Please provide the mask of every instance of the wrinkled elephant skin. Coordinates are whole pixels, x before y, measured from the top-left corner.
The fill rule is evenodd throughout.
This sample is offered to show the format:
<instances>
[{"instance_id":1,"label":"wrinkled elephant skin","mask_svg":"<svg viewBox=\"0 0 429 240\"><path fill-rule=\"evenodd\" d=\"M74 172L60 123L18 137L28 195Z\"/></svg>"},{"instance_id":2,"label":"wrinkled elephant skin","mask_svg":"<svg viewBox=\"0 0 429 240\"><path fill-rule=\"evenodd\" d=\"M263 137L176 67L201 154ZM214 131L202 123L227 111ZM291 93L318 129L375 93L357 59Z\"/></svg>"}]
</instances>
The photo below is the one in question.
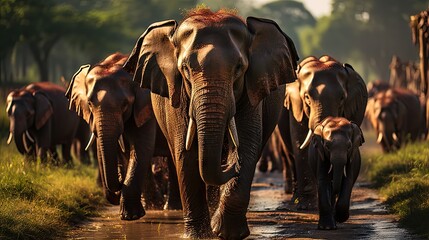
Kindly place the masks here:
<instances>
[{"instance_id":1,"label":"wrinkled elephant skin","mask_svg":"<svg viewBox=\"0 0 429 240\"><path fill-rule=\"evenodd\" d=\"M269 137L277 122L284 95L284 83L294 81L297 55L292 41L280 29L276 23L270 20L249 17L246 22L230 12L223 10L215 12L203 8L190 11L179 25L174 21L165 21L152 24L137 42L124 68L128 71L134 73L134 80L140 83L142 87L151 89L154 112L157 120L168 141L177 170L184 214L185 226L185 235L192 238L212 237L212 231L218 236L225 239L242 239L249 235L246 216L250 195L250 188L257 162L263 146ZM220 198L206 196L206 185L221 185ZM208 206L215 201L219 201L218 207L210 219Z\"/></svg>"}]
</instances>

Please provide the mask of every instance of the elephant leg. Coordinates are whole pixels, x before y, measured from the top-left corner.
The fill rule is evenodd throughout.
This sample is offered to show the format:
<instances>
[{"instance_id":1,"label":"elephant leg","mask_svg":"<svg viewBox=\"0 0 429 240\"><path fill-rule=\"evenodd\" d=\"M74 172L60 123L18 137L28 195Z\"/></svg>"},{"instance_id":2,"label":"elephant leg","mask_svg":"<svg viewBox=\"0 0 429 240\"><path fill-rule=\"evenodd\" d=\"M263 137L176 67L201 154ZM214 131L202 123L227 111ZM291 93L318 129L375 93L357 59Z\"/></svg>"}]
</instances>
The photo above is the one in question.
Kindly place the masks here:
<instances>
[{"instance_id":1,"label":"elephant leg","mask_svg":"<svg viewBox=\"0 0 429 240\"><path fill-rule=\"evenodd\" d=\"M293 151L291 139L290 124L289 111L283 107L281 112L280 119L278 125L280 136L281 148L281 152L283 163L283 174L285 182L285 193L292 193L293 195L290 202L294 202L296 198L297 179L296 174L295 162L295 158L292 151Z\"/></svg>"},{"instance_id":2,"label":"elephant leg","mask_svg":"<svg viewBox=\"0 0 429 240\"><path fill-rule=\"evenodd\" d=\"M361 159L358 149L354 154L355 157L351 160L351 164L348 166L346 171L348 176L347 177L343 177L341 190L336 204L335 213L335 217L336 221L341 223L346 221L349 217L349 212L351 195L353 186L357 179L360 171Z\"/></svg>"},{"instance_id":3,"label":"elephant leg","mask_svg":"<svg viewBox=\"0 0 429 240\"><path fill-rule=\"evenodd\" d=\"M209 238L214 237L210 227L210 217L208 205L206 197L206 185L201 179L198 167L198 158L196 152L188 151L186 152L179 153L175 156L176 168L181 196L181 198L185 228L185 237L190 238Z\"/></svg>"},{"instance_id":4,"label":"elephant leg","mask_svg":"<svg viewBox=\"0 0 429 240\"><path fill-rule=\"evenodd\" d=\"M142 183L143 194L146 206L146 208L151 209L163 209L164 204L165 202L164 197L160 190L160 188L156 182L155 177L152 171L152 159L154 155L155 144L156 136L156 119L151 119L146 123L139 129L141 137L136 142L136 150L139 157L139 164L141 164L141 172L138 173L139 179L139 183Z\"/></svg>"},{"instance_id":5,"label":"elephant leg","mask_svg":"<svg viewBox=\"0 0 429 240\"><path fill-rule=\"evenodd\" d=\"M318 229L325 230L331 230L336 229L336 223L334 217L334 210L335 200L332 196L332 184L330 179L328 175L329 167L330 163L318 163L318 202L319 214Z\"/></svg>"},{"instance_id":6,"label":"elephant leg","mask_svg":"<svg viewBox=\"0 0 429 240\"><path fill-rule=\"evenodd\" d=\"M141 197L141 180L140 176L142 173L142 164L140 163L135 149L131 149L126 176L122 188L120 202L120 214L122 220L135 220L140 218L145 215L145 211L142 204Z\"/></svg>"},{"instance_id":7,"label":"elephant leg","mask_svg":"<svg viewBox=\"0 0 429 240\"><path fill-rule=\"evenodd\" d=\"M304 122L301 124L296 122L296 120L290 115L291 126L292 144L295 162L297 182L296 198L295 203L297 203L297 210L309 210L317 208L317 189L316 184L314 180L313 174L309 165L308 158L308 148L303 149L299 149L300 145L304 140L308 131L308 123Z\"/></svg>"},{"instance_id":8,"label":"elephant leg","mask_svg":"<svg viewBox=\"0 0 429 240\"><path fill-rule=\"evenodd\" d=\"M182 203L181 205L179 186L178 179L175 166L173 160L170 155L168 158L167 156L168 172L168 198L165 205L164 204L164 209L169 210L178 210L182 209Z\"/></svg>"},{"instance_id":9,"label":"elephant leg","mask_svg":"<svg viewBox=\"0 0 429 240\"><path fill-rule=\"evenodd\" d=\"M262 149L274 129L280 114L280 106L278 103L283 101L275 101L277 96L270 97L266 99L258 106L254 108L250 107L240 107L235 116L240 143L238 150L240 169L239 168L240 175L232 179L227 183L221 187L221 194L219 206L213 216L211 223L213 231L218 237L225 239L242 239L248 236L250 233L247 222L246 214L250 198L251 184L252 183L257 162L261 154ZM236 161L237 155L230 155L228 161L230 163Z\"/></svg>"},{"instance_id":10,"label":"elephant leg","mask_svg":"<svg viewBox=\"0 0 429 240\"><path fill-rule=\"evenodd\" d=\"M62 144L62 153L64 164L69 165L73 165L71 153L71 143L65 143L67 144Z\"/></svg>"},{"instance_id":11,"label":"elephant leg","mask_svg":"<svg viewBox=\"0 0 429 240\"><path fill-rule=\"evenodd\" d=\"M44 147L37 147L37 155L41 160L42 163L47 163L48 158L47 156L48 148Z\"/></svg>"}]
</instances>

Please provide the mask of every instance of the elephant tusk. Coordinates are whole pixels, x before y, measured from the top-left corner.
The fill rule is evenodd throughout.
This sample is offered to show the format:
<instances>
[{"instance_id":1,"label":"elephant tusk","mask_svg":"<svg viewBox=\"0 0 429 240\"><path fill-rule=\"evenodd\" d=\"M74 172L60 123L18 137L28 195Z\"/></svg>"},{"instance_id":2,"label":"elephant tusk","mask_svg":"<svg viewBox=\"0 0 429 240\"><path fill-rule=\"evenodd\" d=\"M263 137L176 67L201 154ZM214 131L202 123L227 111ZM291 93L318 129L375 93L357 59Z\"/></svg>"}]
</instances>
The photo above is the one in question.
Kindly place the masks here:
<instances>
[{"instance_id":1,"label":"elephant tusk","mask_svg":"<svg viewBox=\"0 0 429 240\"><path fill-rule=\"evenodd\" d=\"M237 129L234 117L232 117L229 123L228 127L230 135L232 139L232 141L235 147L238 148L239 146L239 140L238 136Z\"/></svg>"},{"instance_id":2,"label":"elephant tusk","mask_svg":"<svg viewBox=\"0 0 429 240\"><path fill-rule=\"evenodd\" d=\"M89 151L88 150L91 146L95 140L95 135L93 132L90 137L90 139L86 147L85 146L85 151Z\"/></svg>"},{"instance_id":3,"label":"elephant tusk","mask_svg":"<svg viewBox=\"0 0 429 240\"><path fill-rule=\"evenodd\" d=\"M8 146L11 142L13 138L13 135L11 131L10 133L7 140L7 141Z\"/></svg>"},{"instance_id":4,"label":"elephant tusk","mask_svg":"<svg viewBox=\"0 0 429 240\"><path fill-rule=\"evenodd\" d=\"M308 133L304 141L300 147L301 150L307 147L308 146L313 135L313 133L311 129L309 129Z\"/></svg>"},{"instance_id":5,"label":"elephant tusk","mask_svg":"<svg viewBox=\"0 0 429 240\"><path fill-rule=\"evenodd\" d=\"M392 137L394 141L398 142L398 137L395 132L393 134L392 132Z\"/></svg>"},{"instance_id":6,"label":"elephant tusk","mask_svg":"<svg viewBox=\"0 0 429 240\"><path fill-rule=\"evenodd\" d=\"M29 153L30 152L30 148L27 143L27 140L25 134L22 135L22 136L24 148L25 148L26 153Z\"/></svg>"},{"instance_id":7,"label":"elephant tusk","mask_svg":"<svg viewBox=\"0 0 429 240\"><path fill-rule=\"evenodd\" d=\"M29 140L33 143L36 141L31 137L31 136L28 131L29 130L25 131L25 133Z\"/></svg>"},{"instance_id":8,"label":"elephant tusk","mask_svg":"<svg viewBox=\"0 0 429 240\"><path fill-rule=\"evenodd\" d=\"M347 177L346 168L345 166L344 169L344 176Z\"/></svg>"},{"instance_id":9,"label":"elephant tusk","mask_svg":"<svg viewBox=\"0 0 429 240\"><path fill-rule=\"evenodd\" d=\"M333 166L331 163L329 170L328 169L328 174L330 174L332 172Z\"/></svg>"},{"instance_id":10,"label":"elephant tusk","mask_svg":"<svg viewBox=\"0 0 429 240\"><path fill-rule=\"evenodd\" d=\"M186 139L185 148L188 152L191 148L192 144L195 134L196 130L196 125L193 119L190 117L188 125L187 134Z\"/></svg>"},{"instance_id":11,"label":"elephant tusk","mask_svg":"<svg viewBox=\"0 0 429 240\"><path fill-rule=\"evenodd\" d=\"M376 142L379 144L381 142L383 138L383 134L380 132L378 135Z\"/></svg>"},{"instance_id":12,"label":"elephant tusk","mask_svg":"<svg viewBox=\"0 0 429 240\"><path fill-rule=\"evenodd\" d=\"M123 135L121 134L118 140L118 142L123 153L125 153L125 146L123 138Z\"/></svg>"}]
</instances>

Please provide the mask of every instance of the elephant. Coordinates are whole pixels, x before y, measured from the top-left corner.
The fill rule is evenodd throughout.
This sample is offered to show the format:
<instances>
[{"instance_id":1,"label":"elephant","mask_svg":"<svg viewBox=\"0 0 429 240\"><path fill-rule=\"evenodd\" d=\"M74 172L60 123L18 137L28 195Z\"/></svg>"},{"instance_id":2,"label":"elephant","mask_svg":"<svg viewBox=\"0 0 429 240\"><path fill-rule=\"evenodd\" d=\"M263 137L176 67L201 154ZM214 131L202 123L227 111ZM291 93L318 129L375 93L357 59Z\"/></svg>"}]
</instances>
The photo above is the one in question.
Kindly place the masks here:
<instances>
[{"instance_id":1,"label":"elephant","mask_svg":"<svg viewBox=\"0 0 429 240\"><path fill-rule=\"evenodd\" d=\"M368 105L366 111L366 116L375 130L377 135L377 143L381 145L383 151L387 153L399 149L406 141L414 141L420 138L424 131L424 127L423 117L424 113L418 96L409 90L400 88L395 88L379 92L373 98L368 101Z\"/></svg>"},{"instance_id":2,"label":"elephant","mask_svg":"<svg viewBox=\"0 0 429 240\"><path fill-rule=\"evenodd\" d=\"M364 142L364 137L362 132L358 125L342 117L327 117L316 126L314 131L314 135L308 148L309 162L317 183L318 191L318 208L319 214L318 229L327 230L337 229L336 222L341 223L346 221L349 217L350 199L353 187L358 177L361 164L361 158L359 148Z\"/></svg>"},{"instance_id":3,"label":"elephant","mask_svg":"<svg viewBox=\"0 0 429 240\"><path fill-rule=\"evenodd\" d=\"M270 138L266 144L262 153L261 159L259 160L258 167L259 171L264 172L268 171L268 162L272 161L271 162L271 167L270 171L281 170L283 174L284 183L284 187L285 193L290 194L295 192L296 182L296 175L293 157L288 149L292 149L284 144L281 133L278 127L276 127L273 132ZM295 199L292 197L292 201Z\"/></svg>"},{"instance_id":4,"label":"elephant","mask_svg":"<svg viewBox=\"0 0 429 240\"><path fill-rule=\"evenodd\" d=\"M278 125L282 134L283 141L289 146L294 158L296 173L297 184L295 196L296 207L298 210L315 209L317 201L316 190L316 186L311 176L312 175L308 165L308 152L306 148L310 142L315 127L325 118L329 116L336 117L344 117L360 126L363 120L366 106L368 99L368 94L365 83L358 73L348 64L342 64L329 56L326 55L319 58L312 56L306 58L299 64L297 72L298 78L295 82L287 84L284 106Z\"/></svg>"},{"instance_id":5,"label":"elephant","mask_svg":"<svg viewBox=\"0 0 429 240\"><path fill-rule=\"evenodd\" d=\"M386 81L384 81L377 79L377 80L370 82L367 84L368 98L371 98L378 93L378 92L387 90L388 89L392 88L390 84Z\"/></svg>"},{"instance_id":6,"label":"elephant","mask_svg":"<svg viewBox=\"0 0 429 240\"><path fill-rule=\"evenodd\" d=\"M78 141L85 141L79 136L84 135L84 126L78 129L82 122L76 113L68 110L68 102L64 95L66 90L58 85L48 82L37 82L12 91L8 94L6 102L6 111L10 122L8 144L14 139L17 148L20 153L25 155L27 159L35 160L38 156L44 162L46 162L49 154L56 165L59 159L56 149L56 145L61 145L63 159L66 164L72 164L71 149L72 144L76 137ZM85 129L89 131L88 125Z\"/></svg>"},{"instance_id":7,"label":"elephant","mask_svg":"<svg viewBox=\"0 0 429 240\"><path fill-rule=\"evenodd\" d=\"M284 97L285 83L293 81L296 77L295 72L298 56L292 40L272 20L249 17L245 21L230 10L221 10L214 12L206 8L198 8L189 11L179 25L173 20L153 23L139 38L124 67L128 71L134 73L134 80L152 91L152 104L155 116L168 142L177 171L183 210L185 236L193 238L204 238L216 235L225 239L242 239L250 234L246 217L252 180L262 149L275 127ZM219 186L219 196L209 196L211 186ZM217 205L216 210L210 216L208 205Z\"/></svg>"},{"instance_id":8,"label":"elephant","mask_svg":"<svg viewBox=\"0 0 429 240\"><path fill-rule=\"evenodd\" d=\"M66 94L70 102L70 109L77 112L89 124L92 134L88 147L96 141L98 152L98 166L105 197L111 204L120 205L121 220L137 220L146 214L141 201L142 190L147 205L163 206L163 197L159 194L151 172L151 160L154 155L169 156L168 145L162 143L164 137L160 131L153 114L150 92L139 87L132 79L132 75L123 70L122 66L128 56L119 53L115 53L110 55L101 62L93 66L83 64L72 78ZM180 200L177 193L176 201Z\"/></svg>"}]
</instances>

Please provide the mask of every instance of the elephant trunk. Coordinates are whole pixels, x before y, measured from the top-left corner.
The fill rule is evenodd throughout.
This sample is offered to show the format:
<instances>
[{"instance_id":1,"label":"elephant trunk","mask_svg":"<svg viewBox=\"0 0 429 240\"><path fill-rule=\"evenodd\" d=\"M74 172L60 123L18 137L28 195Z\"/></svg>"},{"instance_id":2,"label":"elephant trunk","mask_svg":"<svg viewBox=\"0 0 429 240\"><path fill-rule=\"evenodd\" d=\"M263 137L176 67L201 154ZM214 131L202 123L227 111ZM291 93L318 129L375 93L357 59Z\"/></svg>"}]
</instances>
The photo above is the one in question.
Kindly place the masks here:
<instances>
[{"instance_id":1,"label":"elephant trunk","mask_svg":"<svg viewBox=\"0 0 429 240\"><path fill-rule=\"evenodd\" d=\"M228 149L234 145L238 148L238 138L234 118L230 118L227 116L232 116L231 111L228 107L228 101L231 98L219 96L219 101L215 102L212 100L218 97L211 96L211 101L207 101L207 96L200 95L195 97L193 102L198 104L191 105L191 117L193 111L195 112L196 122L196 128L198 139L198 144L199 168L200 174L205 183L212 185L220 185L224 184L234 177L238 175L236 168L236 163L229 166L222 166L223 163L226 164L228 157ZM229 139L228 135L232 136ZM207 92L207 88L206 91L200 91L203 92ZM217 92L215 91L209 91L210 92Z\"/></svg>"},{"instance_id":2,"label":"elephant trunk","mask_svg":"<svg viewBox=\"0 0 429 240\"><path fill-rule=\"evenodd\" d=\"M111 124L117 122L112 119L105 119L98 122L97 130L98 136L97 141L97 145L100 154L98 154L99 162L101 162L104 179L103 180L108 191L115 192L121 190L121 183L119 182L118 165L118 140L119 136L117 124Z\"/></svg>"},{"instance_id":3,"label":"elephant trunk","mask_svg":"<svg viewBox=\"0 0 429 240\"><path fill-rule=\"evenodd\" d=\"M346 160L346 158L340 158L342 159L331 159L333 175L333 194L335 194L335 195L340 193L342 184L343 176L346 177L346 168L345 170L346 161L344 161L342 160L344 159Z\"/></svg>"},{"instance_id":4,"label":"elephant trunk","mask_svg":"<svg viewBox=\"0 0 429 240\"><path fill-rule=\"evenodd\" d=\"M26 131L25 128L17 128L13 122L12 118L11 120L10 131L10 135L8 141L10 141L14 138L15 140L15 144L18 150L21 154L27 154L29 151L30 144L28 144L25 134Z\"/></svg>"}]
</instances>

